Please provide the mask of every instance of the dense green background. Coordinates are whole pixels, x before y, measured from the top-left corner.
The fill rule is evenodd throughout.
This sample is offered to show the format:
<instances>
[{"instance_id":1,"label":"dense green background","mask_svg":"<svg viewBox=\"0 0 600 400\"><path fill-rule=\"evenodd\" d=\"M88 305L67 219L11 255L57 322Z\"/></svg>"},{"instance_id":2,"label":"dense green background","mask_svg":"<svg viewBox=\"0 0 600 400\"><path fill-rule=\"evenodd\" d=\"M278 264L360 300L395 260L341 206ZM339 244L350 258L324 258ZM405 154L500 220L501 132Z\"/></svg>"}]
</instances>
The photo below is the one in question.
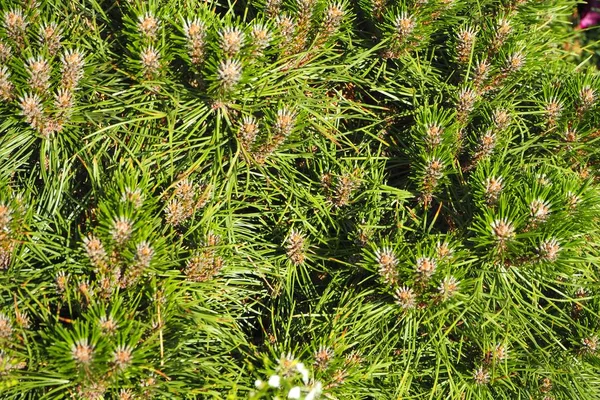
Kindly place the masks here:
<instances>
[{"instance_id":1,"label":"dense green background","mask_svg":"<svg viewBox=\"0 0 600 400\"><path fill-rule=\"evenodd\" d=\"M308 399L322 387L322 399L595 399L600 398L598 245L598 155L600 82L594 66L595 34L573 31L574 0L444 0L329 2L322 0L247 2L166 0L156 1L0 0L0 364L0 399L264 398L285 398L295 384ZM274 373L282 377L278 389L265 384Z\"/></svg>"}]
</instances>

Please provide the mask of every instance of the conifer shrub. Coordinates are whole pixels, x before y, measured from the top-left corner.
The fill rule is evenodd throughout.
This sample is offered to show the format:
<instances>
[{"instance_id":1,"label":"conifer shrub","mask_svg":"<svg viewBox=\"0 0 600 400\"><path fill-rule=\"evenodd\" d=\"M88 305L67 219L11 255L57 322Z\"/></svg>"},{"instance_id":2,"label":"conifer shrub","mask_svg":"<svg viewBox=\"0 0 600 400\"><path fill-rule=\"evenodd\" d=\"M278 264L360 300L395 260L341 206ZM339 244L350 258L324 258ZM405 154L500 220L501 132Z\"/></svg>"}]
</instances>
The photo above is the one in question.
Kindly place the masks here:
<instances>
[{"instance_id":1,"label":"conifer shrub","mask_svg":"<svg viewBox=\"0 0 600 400\"><path fill-rule=\"evenodd\" d=\"M240 1L142 0L0 0L0 398L11 399L318 399L596 399L600 397L599 190L598 154L600 81L587 47L576 53L572 16L577 4L569 0L361 0L357 1L289 0Z\"/></svg>"}]
</instances>

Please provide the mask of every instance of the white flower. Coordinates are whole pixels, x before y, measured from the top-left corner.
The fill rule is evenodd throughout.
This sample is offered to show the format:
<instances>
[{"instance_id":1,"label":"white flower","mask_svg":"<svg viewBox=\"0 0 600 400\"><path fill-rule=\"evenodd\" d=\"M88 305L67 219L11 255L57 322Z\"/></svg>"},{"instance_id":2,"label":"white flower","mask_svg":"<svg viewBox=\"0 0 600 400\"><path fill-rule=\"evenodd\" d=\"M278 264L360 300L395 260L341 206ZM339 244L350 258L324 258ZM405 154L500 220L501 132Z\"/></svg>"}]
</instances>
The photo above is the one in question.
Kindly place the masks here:
<instances>
[{"instance_id":1,"label":"white flower","mask_svg":"<svg viewBox=\"0 0 600 400\"><path fill-rule=\"evenodd\" d=\"M309 393L305 396L305 400L314 400L318 398L322 391L322 386L321 382L317 381Z\"/></svg>"},{"instance_id":2,"label":"white flower","mask_svg":"<svg viewBox=\"0 0 600 400\"><path fill-rule=\"evenodd\" d=\"M309 378L309 373L304 364L305 363L299 362L296 366L297 371L302 375L302 379L305 385L308 384Z\"/></svg>"},{"instance_id":3,"label":"white flower","mask_svg":"<svg viewBox=\"0 0 600 400\"><path fill-rule=\"evenodd\" d=\"M269 379L268 381L268 385L271 387L276 388L280 387L280 377L277 375L272 375Z\"/></svg>"},{"instance_id":4,"label":"white flower","mask_svg":"<svg viewBox=\"0 0 600 400\"><path fill-rule=\"evenodd\" d=\"M264 382L262 380L258 379L256 380L255 381L255 387L258 389L262 389L260 388L264 387Z\"/></svg>"},{"instance_id":5,"label":"white flower","mask_svg":"<svg viewBox=\"0 0 600 400\"><path fill-rule=\"evenodd\" d=\"M300 392L300 387L296 386L289 390L288 397L290 399L300 399L301 391Z\"/></svg>"}]
</instances>

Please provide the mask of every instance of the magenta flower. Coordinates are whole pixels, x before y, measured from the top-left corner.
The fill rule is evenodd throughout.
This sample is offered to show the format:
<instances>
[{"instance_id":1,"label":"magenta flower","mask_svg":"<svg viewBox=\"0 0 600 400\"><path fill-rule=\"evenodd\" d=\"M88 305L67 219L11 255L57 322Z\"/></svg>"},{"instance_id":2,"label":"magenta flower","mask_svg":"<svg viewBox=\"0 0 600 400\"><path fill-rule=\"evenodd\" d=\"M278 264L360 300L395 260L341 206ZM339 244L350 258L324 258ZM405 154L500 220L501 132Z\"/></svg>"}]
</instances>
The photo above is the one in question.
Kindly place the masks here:
<instances>
[{"instance_id":1,"label":"magenta flower","mask_svg":"<svg viewBox=\"0 0 600 400\"><path fill-rule=\"evenodd\" d=\"M600 0L589 0L579 9L581 18L579 25L580 29L585 29L590 27L595 26L600 24Z\"/></svg>"}]
</instances>

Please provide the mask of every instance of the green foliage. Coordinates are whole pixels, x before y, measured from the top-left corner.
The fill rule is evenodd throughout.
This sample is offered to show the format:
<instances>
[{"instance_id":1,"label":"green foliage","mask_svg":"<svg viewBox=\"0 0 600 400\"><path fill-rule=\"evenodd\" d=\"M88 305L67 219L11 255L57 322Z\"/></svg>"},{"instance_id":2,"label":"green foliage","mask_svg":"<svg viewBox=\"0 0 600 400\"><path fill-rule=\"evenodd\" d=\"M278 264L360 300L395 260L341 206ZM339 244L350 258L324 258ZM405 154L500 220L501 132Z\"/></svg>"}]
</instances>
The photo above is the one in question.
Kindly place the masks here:
<instances>
[{"instance_id":1,"label":"green foliage","mask_svg":"<svg viewBox=\"0 0 600 400\"><path fill-rule=\"evenodd\" d=\"M492 399L597 399L600 395L600 302L598 260L600 194L597 182L600 78L586 58L569 50L581 34L573 32L569 21L576 3L568 0L392 1L273 0L240 2L176 0L130 1L94 0L0 2L0 394L3 399L263 398Z\"/></svg>"}]
</instances>

